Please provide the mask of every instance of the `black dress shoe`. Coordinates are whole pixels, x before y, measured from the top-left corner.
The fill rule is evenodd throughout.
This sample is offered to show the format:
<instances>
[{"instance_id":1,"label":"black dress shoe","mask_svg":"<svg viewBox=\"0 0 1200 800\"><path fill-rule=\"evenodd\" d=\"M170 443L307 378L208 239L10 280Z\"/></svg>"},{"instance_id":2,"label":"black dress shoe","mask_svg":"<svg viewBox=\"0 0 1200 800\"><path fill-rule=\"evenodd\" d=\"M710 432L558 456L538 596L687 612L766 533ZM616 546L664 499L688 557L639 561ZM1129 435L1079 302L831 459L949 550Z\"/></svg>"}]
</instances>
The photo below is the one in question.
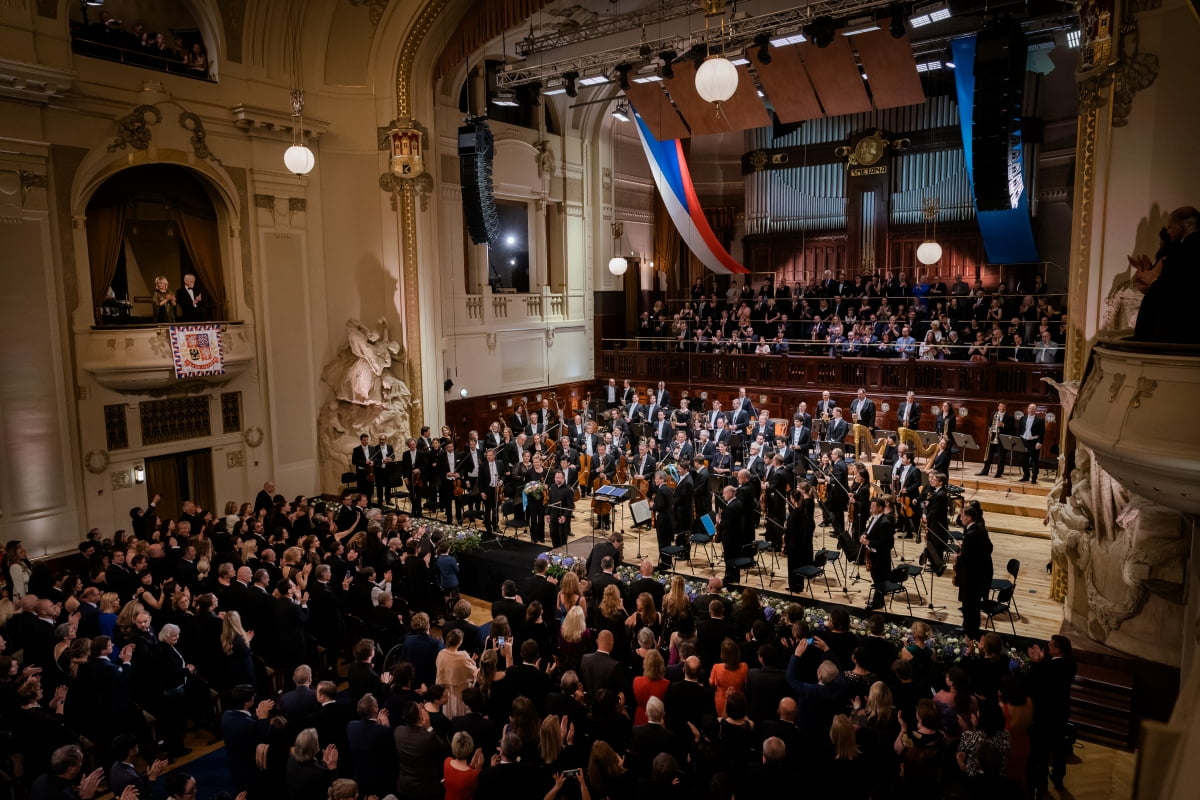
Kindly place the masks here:
<instances>
[{"instance_id":1,"label":"black dress shoe","mask_svg":"<svg viewBox=\"0 0 1200 800\"><path fill-rule=\"evenodd\" d=\"M986 470L976 473L979 476L985 476L985 478L988 474L988 472L989 471Z\"/></svg>"}]
</instances>

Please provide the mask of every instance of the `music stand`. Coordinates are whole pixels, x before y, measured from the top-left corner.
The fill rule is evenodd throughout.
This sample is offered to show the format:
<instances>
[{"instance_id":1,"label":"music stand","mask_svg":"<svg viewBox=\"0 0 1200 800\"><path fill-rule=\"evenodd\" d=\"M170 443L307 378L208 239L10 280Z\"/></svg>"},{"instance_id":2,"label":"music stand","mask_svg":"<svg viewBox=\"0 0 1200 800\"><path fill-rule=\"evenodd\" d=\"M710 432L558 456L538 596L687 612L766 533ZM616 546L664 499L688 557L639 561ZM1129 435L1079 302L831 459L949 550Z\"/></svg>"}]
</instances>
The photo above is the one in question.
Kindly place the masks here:
<instances>
[{"instance_id":1,"label":"music stand","mask_svg":"<svg viewBox=\"0 0 1200 800\"><path fill-rule=\"evenodd\" d=\"M1023 439L1019 436L1003 434L998 434L998 440L1000 444L1005 450L1007 454L1007 464L1010 466L1017 466L1014 458L1017 454L1026 455L1028 452Z\"/></svg>"},{"instance_id":2,"label":"music stand","mask_svg":"<svg viewBox=\"0 0 1200 800\"><path fill-rule=\"evenodd\" d=\"M872 482L877 484L881 487L884 494L890 493L890 487L892 467L887 465L870 465L870 469Z\"/></svg>"},{"instance_id":3,"label":"music stand","mask_svg":"<svg viewBox=\"0 0 1200 800\"><path fill-rule=\"evenodd\" d=\"M980 447L971 434L955 432L952 435L954 443L959 449L959 453L960 469L965 467L965 451L968 449L979 450Z\"/></svg>"},{"instance_id":4,"label":"music stand","mask_svg":"<svg viewBox=\"0 0 1200 800\"><path fill-rule=\"evenodd\" d=\"M651 518L650 506L648 500L643 499L631 503L629 507L631 516L635 526L646 524L650 522Z\"/></svg>"},{"instance_id":5,"label":"music stand","mask_svg":"<svg viewBox=\"0 0 1200 800\"><path fill-rule=\"evenodd\" d=\"M739 460L744 456L743 448L744 446L745 435L741 433L730 433L729 452L732 458Z\"/></svg>"}]
</instances>

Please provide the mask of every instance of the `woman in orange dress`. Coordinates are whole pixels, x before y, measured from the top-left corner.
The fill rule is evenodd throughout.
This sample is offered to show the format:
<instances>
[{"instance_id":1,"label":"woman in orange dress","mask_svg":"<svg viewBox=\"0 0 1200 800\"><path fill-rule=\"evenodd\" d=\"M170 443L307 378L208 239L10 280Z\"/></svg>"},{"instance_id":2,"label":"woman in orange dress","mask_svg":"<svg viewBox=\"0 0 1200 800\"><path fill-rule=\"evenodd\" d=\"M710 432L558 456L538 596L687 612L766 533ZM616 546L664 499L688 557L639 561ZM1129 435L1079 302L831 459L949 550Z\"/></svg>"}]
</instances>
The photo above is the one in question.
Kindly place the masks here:
<instances>
[{"instance_id":1,"label":"woman in orange dress","mask_svg":"<svg viewBox=\"0 0 1200 800\"><path fill-rule=\"evenodd\" d=\"M724 717L726 700L729 693L735 691L744 692L748 674L748 666L741 661L741 653L737 643L727 637L721 644L721 663L714 665L711 671L709 681L715 690L715 704L718 718Z\"/></svg>"}]
</instances>

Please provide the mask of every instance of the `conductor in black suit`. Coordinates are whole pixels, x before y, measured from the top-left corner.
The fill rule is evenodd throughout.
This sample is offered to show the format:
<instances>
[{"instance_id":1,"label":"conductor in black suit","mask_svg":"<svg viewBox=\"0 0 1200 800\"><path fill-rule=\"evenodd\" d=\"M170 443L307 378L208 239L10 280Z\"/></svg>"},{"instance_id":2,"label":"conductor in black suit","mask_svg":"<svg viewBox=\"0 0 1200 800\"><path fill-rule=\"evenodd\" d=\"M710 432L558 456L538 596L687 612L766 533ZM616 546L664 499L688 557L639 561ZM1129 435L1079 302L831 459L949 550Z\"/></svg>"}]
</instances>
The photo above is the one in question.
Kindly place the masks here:
<instances>
[{"instance_id":1,"label":"conductor in black suit","mask_svg":"<svg viewBox=\"0 0 1200 800\"><path fill-rule=\"evenodd\" d=\"M871 600L868 604L868 609L879 609L884 607L883 585L888 581L891 570L891 553L894 546L894 525L885 511L883 498L872 498L871 503L871 517L859 541L869 555L871 573L874 592Z\"/></svg>"},{"instance_id":2,"label":"conductor in black suit","mask_svg":"<svg viewBox=\"0 0 1200 800\"><path fill-rule=\"evenodd\" d=\"M661 470L656 473L654 478L656 489L654 494L652 510L655 514L655 523L656 533L660 554L660 569L669 570L671 566L670 559L661 554L662 549L672 545L675 530L674 509L674 491L668 484L668 474Z\"/></svg>"},{"instance_id":3,"label":"conductor in black suit","mask_svg":"<svg viewBox=\"0 0 1200 800\"><path fill-rule=\"evenodd\" d=\"M741 556L744 545L747 541L744 530L745 526L745 512L742 501L738 496L737 487L727 485L723 490L724 508L720 511L719 532L721 538L726 569L724 580L726 584L735 584L739 582L739 570L731 565L733 560Z\"/></svg>"},{"instance_id":4,"label":"conductor in black suit","mask_svg":"<svg viewBox=\"0 0 1200 800\"><path fill-rule=\"evenodd\" d=\"M955 567L955 583L959 590L959 599L962 604L964 636L977 640L981 634L980 625L980 601L989 593L992 577L992 545L988 532L981 521L982 514L976 506L967 505L961 512L959 519L964 528L964 533Z\"/></svg>"},{"instance_id":5,"label":"conductor in black suit","mask_svg":"<svg viewBox=\"0 0 1200 800\"><path fill-rule=\"evenodd\" d=\"M567 483L565 473L561 470L554 472L554 483L549 490L547 513L550 523L550 534L553 547L560 547L566 544L569 535L574 506L574 491Z\"/></svg>"},{"instance_id":6,"label":"conductor in black suit","mask_svg":"<svg viewBox=\"0 0 1200 800\"><path fill-rule=\"evenodd\" d=\"M1037 473L1045 436L1045 420L1037 415L1037 405L1030 403L1027 408L1025 417L1018 423L1017 429L1026 449L1025 460L1023 466L1023 476L1020 482L1037 483Z\"/></svg>"},{"instance_id":7,"label":"conductor in black suit","mask_svg":"<svg viewBox=\"0 0 1200 800\"><path fill-rule=\"evenodd\" d=\"M201 322L207 319L207 305L200 290L196 285L196 275L188 273L183 276L183 285L176 292L176 297L178 320L185 322Z\"/></svg>"}]
</instances>

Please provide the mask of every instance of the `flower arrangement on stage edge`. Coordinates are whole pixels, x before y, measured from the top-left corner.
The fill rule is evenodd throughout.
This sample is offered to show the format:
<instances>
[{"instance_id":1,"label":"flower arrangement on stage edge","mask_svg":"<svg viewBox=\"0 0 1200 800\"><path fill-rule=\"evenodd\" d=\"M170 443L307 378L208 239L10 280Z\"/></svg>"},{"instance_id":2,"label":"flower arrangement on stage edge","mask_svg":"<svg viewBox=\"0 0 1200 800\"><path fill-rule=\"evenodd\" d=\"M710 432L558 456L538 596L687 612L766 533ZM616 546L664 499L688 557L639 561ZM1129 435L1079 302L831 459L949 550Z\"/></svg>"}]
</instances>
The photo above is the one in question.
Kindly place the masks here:
<instances>
[{"instance_id":1,"label":"flower arrangement on stage edge","mask_svg":"<svg viewBox=\"0 0 1200 800\"><path fill-rule=\"evenodd\" d=\"M479 550L482 546L482 538L478 530L445 523L429 522L424 525L427 534L432 538L435 533L440 535L442 539L449 542L450 553L456 557Z\"/></svg>"},{"instance_id":2,"label":"flower arrangement on stage edge","mask_svg":"<svg viewBox=\"0 0 1200 800\"><path fill-rule=\"evenodd\" d=\"M804 607L804 618L815 634L830 629L829 610L821 606L813 606L796 598L769 591L758 591L760 603L769 622L775 623L783 620L790 605L797 603ZM970 643L964 635L942 633L935 630L927 645L934 661L949 664L972 653ZM546 552L539 555L550 563L546 574L559 579L577 563L585 562L585 558ZM913 643L909 628L887 620L883 635L900 648ZM707 592L707 583L684 576L685 590L690 602ZM1011 670L1027 669L1029 663L1027 655L1017 648L1009 648ZM627 585L641 577L636 569L627 565L620 565L614 572ZM851 632L860 635L867 634L867 619L851 613ZM741 592L722 588L721 595L736 603L740 602ZM666 587L672 575L655 572L653 578Z\"/></svg>"}]
</instances>

